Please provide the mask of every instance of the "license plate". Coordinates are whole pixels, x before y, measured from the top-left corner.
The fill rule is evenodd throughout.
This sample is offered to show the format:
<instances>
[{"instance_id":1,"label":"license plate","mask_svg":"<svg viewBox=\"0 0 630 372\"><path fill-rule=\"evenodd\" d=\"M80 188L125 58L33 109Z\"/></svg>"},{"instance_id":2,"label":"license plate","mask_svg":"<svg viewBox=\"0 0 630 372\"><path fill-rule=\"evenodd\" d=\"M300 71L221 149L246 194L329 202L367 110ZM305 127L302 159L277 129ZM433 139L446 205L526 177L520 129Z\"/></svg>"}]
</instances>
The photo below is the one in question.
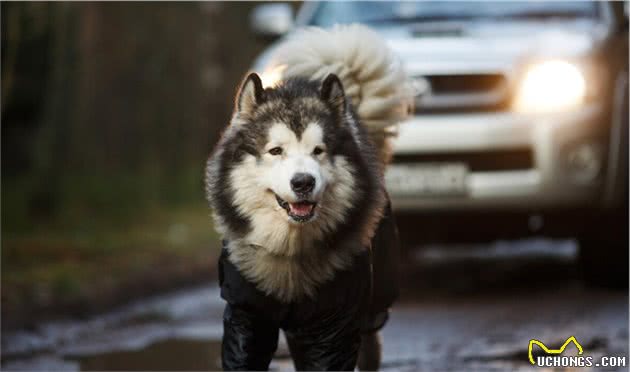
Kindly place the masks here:
<instances>
[{"instance_id":1,"label":"license plate","mask_svg":"<svg viewBox=\"0 0 630 372\"><path fill-rule=\"evenodd\" d=\"M386 187L389 193L396 194L429 195L449 195L464 194L466 191L466 180L468 173L468 168L465 164L457 163L443 163L438 164L396 164L388 166L385 176Z\"/></svg>"}]
</instances>

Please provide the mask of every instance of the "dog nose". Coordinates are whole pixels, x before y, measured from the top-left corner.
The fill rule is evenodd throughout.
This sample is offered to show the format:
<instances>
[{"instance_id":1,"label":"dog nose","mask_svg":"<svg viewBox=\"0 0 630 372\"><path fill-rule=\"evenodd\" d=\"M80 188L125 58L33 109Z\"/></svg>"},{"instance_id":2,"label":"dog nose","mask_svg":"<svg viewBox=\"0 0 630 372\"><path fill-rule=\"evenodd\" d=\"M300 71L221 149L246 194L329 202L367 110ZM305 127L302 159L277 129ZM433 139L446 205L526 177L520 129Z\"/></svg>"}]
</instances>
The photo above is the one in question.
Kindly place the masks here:
<instances>
[{"instance_id":1,"label":"dog nose","mask_svg":"<svg viewBox=\"0 0 630 372\"><path fill-rule=\"evenodd\" d=\"M312 175L305 173L296 173L292 178L290 182L292 190L297 193L304 193L311 192L315 185L315 179Z\"/></svg>"}]
</instances>

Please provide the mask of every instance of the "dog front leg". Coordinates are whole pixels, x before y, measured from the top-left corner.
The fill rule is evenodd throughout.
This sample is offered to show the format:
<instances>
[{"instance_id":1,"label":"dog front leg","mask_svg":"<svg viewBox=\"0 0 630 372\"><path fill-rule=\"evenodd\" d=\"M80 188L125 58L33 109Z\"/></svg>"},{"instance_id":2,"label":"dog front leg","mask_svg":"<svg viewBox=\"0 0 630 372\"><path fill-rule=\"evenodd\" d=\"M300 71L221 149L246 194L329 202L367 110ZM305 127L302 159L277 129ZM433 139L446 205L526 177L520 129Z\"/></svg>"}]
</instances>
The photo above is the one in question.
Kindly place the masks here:
<instances>
[{"instance_id":1,"label":"dog front leg","mask_svg":"<svg viewBox=\"0 0 630 372\"><path fill-rule=\"evenodd\" d=\"M223 370L268 370L269 365L277 347L279 329L273 322L245 309L227 304L224 313L224 333L222 343L222 364Z\"/></svg>"},{"instance_id":2,"label":"dog front leg","mask_svg":"<svg viewBox=\"0 0 630 372\"><path fill-rule=\"evenodd\" d=\"M293 329L285 329L285 333L296 370L303 371L353 371L356 365L361 338L359 328L355 320L356 315L351 312L338 311L333 315L327 314L318 321Z\"/></svg>"}]
</instances>

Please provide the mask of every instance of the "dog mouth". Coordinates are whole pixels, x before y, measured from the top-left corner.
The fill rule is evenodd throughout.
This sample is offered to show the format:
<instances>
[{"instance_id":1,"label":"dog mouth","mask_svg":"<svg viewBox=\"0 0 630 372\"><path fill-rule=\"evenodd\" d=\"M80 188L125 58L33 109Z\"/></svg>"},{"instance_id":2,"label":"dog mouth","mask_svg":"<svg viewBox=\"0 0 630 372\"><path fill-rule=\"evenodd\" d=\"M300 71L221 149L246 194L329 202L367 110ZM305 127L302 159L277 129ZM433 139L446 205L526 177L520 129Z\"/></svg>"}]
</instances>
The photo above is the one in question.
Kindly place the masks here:
<instances>
[{"instance_id":1,"label":"dog mouth","mask_svg":"<svg viewBox=\"0 0 630 372\"><path fill-rule=\"evenodd\" d=\"M316 204L318 203L306 200L303 200L293 203L288 202L281 198L276 194L274 193L279 206L283 208L287 213L290 218L296 222L300 222L301 223L310 221L314 217Z\"/></svg>"}]
</instances>

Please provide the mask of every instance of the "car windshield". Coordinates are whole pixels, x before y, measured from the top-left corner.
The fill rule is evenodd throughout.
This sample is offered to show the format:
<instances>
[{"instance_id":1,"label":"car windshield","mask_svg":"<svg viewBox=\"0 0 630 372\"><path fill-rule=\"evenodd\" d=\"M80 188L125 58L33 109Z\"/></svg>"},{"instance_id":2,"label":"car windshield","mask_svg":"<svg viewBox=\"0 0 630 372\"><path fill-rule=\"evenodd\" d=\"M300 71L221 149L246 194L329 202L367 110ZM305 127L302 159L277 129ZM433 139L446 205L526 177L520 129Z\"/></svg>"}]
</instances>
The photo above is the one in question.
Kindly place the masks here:
<instances>
[{"instance_id":1,"label":"car windshield","mask_svg":"<svg viewBox=\"0 0 630 372\"><path fill-rule=\"evenodd\" d=\"M326 1L320 3L309 24L325 27L340 23L363 23L375 25L390 23L401 23L446 20L463 20L485 18L498 19L513 19L517 18L530 19L593 17L597 16L598 7L596 2L588 1L578 1L574 2L560 1L544 2L540 1L524 2L462 2L440 1L402 2L378 1L352 1L348 2Z\"/></svg>"}]
</instances>

